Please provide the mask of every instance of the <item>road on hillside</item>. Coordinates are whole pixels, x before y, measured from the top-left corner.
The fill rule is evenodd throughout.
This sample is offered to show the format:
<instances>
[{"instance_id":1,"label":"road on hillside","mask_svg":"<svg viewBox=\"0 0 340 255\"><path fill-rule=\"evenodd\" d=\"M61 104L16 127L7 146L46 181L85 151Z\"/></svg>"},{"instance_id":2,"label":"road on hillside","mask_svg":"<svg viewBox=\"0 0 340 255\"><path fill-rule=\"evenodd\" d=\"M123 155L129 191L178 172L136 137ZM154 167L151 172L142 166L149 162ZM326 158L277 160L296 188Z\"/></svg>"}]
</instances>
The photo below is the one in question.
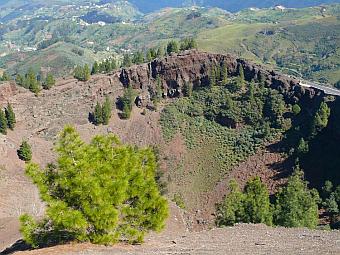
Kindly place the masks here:
<instances>
[{"instance_id":1,"label":"road on hillside","mask_svg":"<svg viewBox=\"0 0 340 255\"><path fill-rule=\"evenodd\" d=\"M304 87L310 87L321 90L322 91L326 94L328 95L339 96L340 96L340 90L338 89L329 87L315 83L307 81L300 81L299 84Z\"/></svg>"},{"instance_id":2,"label":"road on hillside","mask_svg":"<svg viewBox=\"0 0 340 255\"><path fill-rule=\"evenodd\" d=\"M299 80L299 85L303 87L309 87L321 90L322 91L327 95L340 96L340 89L339 89L332 87L324 85L321 84L316 82L303 80L304 79L299 78L289 75L287 76L289 77L298 80Z\"/></svg>"}]
</instances>

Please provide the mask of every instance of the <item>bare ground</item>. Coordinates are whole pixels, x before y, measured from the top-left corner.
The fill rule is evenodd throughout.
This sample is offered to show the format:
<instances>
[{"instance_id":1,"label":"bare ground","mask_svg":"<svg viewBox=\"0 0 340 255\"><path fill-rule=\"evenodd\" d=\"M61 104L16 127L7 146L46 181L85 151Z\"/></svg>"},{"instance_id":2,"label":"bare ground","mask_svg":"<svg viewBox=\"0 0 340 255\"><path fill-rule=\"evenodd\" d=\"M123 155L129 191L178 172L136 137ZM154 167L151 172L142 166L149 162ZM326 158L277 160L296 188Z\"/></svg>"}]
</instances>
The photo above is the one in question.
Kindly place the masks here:
<instances>
[{"instance_id":1,"label":"bare ground","mask_svg":"<svg viewBox=\"0 0 340 255\"><path fill-rule=\"evenodd\" d=\"M159 254L197 254L226 255L247 254L251 255L260 254L269 254L273 255L280 254L314 254L340 254L340 232L313 231L301 229L270 228L263 225L236 225L238 226L221 229L214 229L202 232L182 232L175 236L172 236L165 232L158 236L153 236L148 239L145 244L138 246L133 246L120 244L113 247L98 246L87 244L74 244L49 248L41 250L26 252L19 252L15 254L30 255L58 255L62 254L77 255L109 255L113 254L117 255L124 254L144 255Z\"/></svg>"}]
</instances>

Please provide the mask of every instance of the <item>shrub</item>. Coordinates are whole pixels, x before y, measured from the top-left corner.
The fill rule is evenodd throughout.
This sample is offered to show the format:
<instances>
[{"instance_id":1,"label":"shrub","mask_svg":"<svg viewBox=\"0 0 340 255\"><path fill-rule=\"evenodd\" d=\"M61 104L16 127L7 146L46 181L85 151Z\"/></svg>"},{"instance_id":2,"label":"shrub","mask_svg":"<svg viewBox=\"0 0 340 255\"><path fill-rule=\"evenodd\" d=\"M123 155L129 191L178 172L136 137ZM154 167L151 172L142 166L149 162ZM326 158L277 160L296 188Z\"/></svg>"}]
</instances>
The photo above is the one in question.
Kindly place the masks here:
<instances>
[{"instance_id":1,"label":"shrub","mask_svg":"<svg viewBox=\"0 0 340 255\"><path fill-rule=\"evenodd\" d=\"M32 158L32 154L31 147L28 143L27 141L23 141L18 151L17 152L19 158L24 161L27 162L31 161Z\"/></svg>"},{"instance_id":2,"label":"shrub","mask_svg":"<svg viewBox=\"0 0 340 255\"><path fill-rule=\"evenodd\" d=\"M172 201L176 203L176 205L182 209L185 209L185 204L183 198L180 194L175 194Z\"/></svg>"},{"instance_id":3,"label":"shrub","mask_svg":"<svg viewBox=\"0 0 340 255\"><path fill-rule=\"evenodd\" d=\"M295 104L294 106L293 104L292 111L294 114L294 115L298 115L301 111L301 109L299 105L297 104Z\"/></svg>"}]
</instances>

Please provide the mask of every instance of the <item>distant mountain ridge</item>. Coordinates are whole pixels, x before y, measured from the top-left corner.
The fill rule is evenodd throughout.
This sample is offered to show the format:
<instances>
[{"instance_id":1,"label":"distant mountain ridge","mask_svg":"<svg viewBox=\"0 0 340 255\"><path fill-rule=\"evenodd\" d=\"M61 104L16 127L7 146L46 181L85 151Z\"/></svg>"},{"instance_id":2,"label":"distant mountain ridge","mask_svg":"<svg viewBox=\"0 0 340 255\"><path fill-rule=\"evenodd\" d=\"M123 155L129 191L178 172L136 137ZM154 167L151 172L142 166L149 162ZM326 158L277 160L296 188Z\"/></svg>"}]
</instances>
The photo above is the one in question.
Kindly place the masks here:
<instances>
[{"instance_id":1,"label":"distant mountain ridge","mask_svg":"<svg viewBox=\"0 0 340 255\"><path fill-rule=\"evenodd\" d=\"M235 12L239 11L243 9L252 7L265 8L271 7L277 5L281 5L292 8L300 8L319 5L324 4L336 3L340 3L340 0L302 0L298 1L294 0L267 0L263 1L253 0L185 0L128 0L133 4L138 7L139 10L145 13L153 12L166 7L178 7L194 5L204 6L217 7L230 11ZM73 1L69 0L52 0L47 2L42 0L0 0L0 8L6 6L21 6L27 4L34 4L38 3L45 4L75 4L98 3L103 3L114 2L117 0L90 0L86 1L76 0Z\"/></svg>"},{"instance_id":2,"label":"distant mountain ridge","mask_svg":"<svg viewBox=\"0 0 340 255\"><path fill-rule=\"evenodd\" d=\"M229 11L236 12L246 8L255 7L262 8L271 7L277 5L282 5L288 7L295 8L299 8L319 5L321 4L340 3L340 0L302 0L298 1L294 0L267 0L263 1L253 0L215 0L130 0L130 2L134 4L143 12L150 12L166 7L178 7L186 5L190 5L195 4L203 6L209 6L218 7Z\"/></svg>"}]
</instances>

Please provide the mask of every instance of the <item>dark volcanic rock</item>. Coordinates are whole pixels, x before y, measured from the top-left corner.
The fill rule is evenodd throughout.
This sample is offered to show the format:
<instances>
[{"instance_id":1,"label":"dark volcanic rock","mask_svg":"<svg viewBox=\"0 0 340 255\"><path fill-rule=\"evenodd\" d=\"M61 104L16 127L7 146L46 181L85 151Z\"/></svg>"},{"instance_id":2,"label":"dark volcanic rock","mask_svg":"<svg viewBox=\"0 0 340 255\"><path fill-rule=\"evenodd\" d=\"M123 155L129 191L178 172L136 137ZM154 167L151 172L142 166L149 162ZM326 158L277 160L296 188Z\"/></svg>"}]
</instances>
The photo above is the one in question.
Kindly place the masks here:
<instances>
[{"instance_id":1,"label":"dark volcanic rock","mask_svg":"<svg viewBox=\"0 0 340 255\"><path fill-rule=\"evenodd\" d=\"M142 100L149 98L145 96L145 92L155 90L157 77L159 77L164 91L164 96L172 98L177 97L182 95L182 87L187 82L192 83L194 87L207 86L212 68L225 63L228 69L228 76L234 76L238 75L238 67L242 64L244 71L245 79L249 81L253 80L258 81L265 78L265 84L270 87L279 91L283 94L288 102L294 103L298 102L303 105L308 106L315 97L321 98L324 96L324 92L311 88L306 88L299 86L299 81L279 73L275 71L269 70L262 66L242 59L239 59L231 55L225 55L202 52L195 50L191 50L178 54L174 54L161 59L156 59L150 63L141 65L137 65L126 69L122 69L119 78L121 83L126 87L130 85L134 88L144 91L144 96L140 98L139 105L148 105Z\"/></svg>"}]
</instances>

